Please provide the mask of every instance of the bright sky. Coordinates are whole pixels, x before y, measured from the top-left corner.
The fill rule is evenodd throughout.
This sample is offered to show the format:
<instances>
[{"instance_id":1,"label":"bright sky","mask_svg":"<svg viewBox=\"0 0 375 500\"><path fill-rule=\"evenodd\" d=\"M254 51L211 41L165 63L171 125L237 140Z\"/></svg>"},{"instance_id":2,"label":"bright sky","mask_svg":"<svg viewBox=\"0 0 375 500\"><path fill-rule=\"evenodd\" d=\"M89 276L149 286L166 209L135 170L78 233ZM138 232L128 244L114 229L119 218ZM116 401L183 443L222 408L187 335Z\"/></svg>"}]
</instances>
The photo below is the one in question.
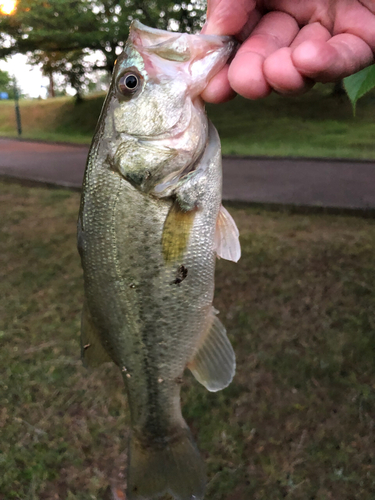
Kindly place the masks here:
<instances>
[{"instance_id":1,"label":"bright sky","mask_svg":"<svg viewBox=\"0 0 375 500\"><path fill-rule=\"evenodd\" d=\"M41 70L38 66L27 64L28 57L25 55L17 54L5 60L0 60L0 70L4 70L8 72L10 76L15 76L17 80L18 86L27 97L37 98L39 97L46 98L48 93L49 79L43 76ZM98 63L103 64L104 62L103 54L99 51L95 51L95 52L84 57L89 63ZM54 74L54 81L56 85L62 84L63 80L60 74ZM73 95L76 93L69 84L64 88L69 95Z\"/></svg>"},{"instance_id":2,"label":"bright sky","mask_svg":"<svg viewBox=\"0 0 375 500\"><path fill-rule=\"evenodd\" d=\"M41 97L45 98L47 94L47 89L49 82L48 78L42 76L41 70L36 66L27 65L27 56L20 54L16 54L5 61L0 59L0 69L8 72L12 76L16 77L18 85L22 92L31 97Z\"/></svg>"}]
</instances>

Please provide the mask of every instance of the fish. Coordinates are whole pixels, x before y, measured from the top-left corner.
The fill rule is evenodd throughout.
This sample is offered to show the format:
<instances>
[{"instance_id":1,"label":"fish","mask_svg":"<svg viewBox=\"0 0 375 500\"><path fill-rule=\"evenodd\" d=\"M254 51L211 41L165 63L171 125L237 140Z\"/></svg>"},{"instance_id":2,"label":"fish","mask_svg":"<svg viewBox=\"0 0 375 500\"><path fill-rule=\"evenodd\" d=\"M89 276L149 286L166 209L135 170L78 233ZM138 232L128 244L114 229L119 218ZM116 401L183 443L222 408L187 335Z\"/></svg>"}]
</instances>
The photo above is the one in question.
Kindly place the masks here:
<instances>
[{"instance_id":1,"label":"fish","mask_svg":"<svg viewBox=\"0 0 375 500\"><path fill-rule=\"evenodd\" d=\"M213 306L215 261L217 257L237 261L240 256L239 232L231 216L221 204L222 188L221 148L218 133L206 115L200 95L211 78L222 68L235 49L235 42L227 37L184 34L150 28L134 20L123 52L117 59L110 88L103 107L89 152L83 183L78 225L78 246L84 274L84 300L81 324L81 348L84 365L92 368L110 360L120 368L129 401L131 427L126 496L127 500L146 500L168 494L177 500L201 500L204 496L206 478L204 465L190 431L181 413L180 389L186 367L209 391L218 391L228 386L235 374L235 353Z\"/></svg>"}]
</instances>

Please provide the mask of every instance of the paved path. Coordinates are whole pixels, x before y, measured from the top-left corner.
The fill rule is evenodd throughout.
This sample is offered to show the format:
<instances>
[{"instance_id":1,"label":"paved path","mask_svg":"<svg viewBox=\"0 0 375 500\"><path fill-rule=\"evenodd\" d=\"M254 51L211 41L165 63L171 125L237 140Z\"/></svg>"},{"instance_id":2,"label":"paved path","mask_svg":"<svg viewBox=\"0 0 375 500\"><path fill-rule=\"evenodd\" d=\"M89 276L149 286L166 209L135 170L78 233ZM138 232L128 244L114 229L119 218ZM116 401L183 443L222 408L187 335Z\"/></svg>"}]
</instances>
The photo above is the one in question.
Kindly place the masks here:
<instances>
[{"instance_id":1,"label":"paved path","mask_svg":"<svg viewBox=\"0 0 375 500\"><path fill-rule=\"evenodd\" d=\"M77 187L81 186L88 150L88 146L80 146L22 141L0 138L0 174L13 177L39 181L71 187Z\"/></svg>"},{"instance_id":2,"label":"paved path","mask_svg":"<svg viewBox=\"0 0 375 500\"><path fill-rule=\"evenodd\" d=\"M224 170L223 199L250 202L288 204L294 205L360 209L375 208L375 162L298 159L244 158L226 157L223 162ZM82 146L48 144L7 139L0 139L0 175L39 181L71 187L80 187L87 155L88 147Z\"/></svg>"}]
</instances>

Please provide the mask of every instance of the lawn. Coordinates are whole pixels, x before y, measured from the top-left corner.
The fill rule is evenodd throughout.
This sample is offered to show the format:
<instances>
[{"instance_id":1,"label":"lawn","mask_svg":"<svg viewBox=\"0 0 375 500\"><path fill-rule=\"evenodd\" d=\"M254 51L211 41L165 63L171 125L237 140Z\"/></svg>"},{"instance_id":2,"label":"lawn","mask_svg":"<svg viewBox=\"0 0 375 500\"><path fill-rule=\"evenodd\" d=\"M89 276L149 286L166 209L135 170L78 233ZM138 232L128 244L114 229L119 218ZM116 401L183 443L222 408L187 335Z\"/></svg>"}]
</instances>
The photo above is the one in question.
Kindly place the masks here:
<instances>
[{"instance_id":1,"label":"lawn","mask_svg":"<svg viewBox=\"0 0 375 500\"><path fill-rule=\"evenodd\" d=\"M183 410L207 465L209 479L206 500L373 500L375 488L375 329L374 307L375 291L375 221L354 216L292 213L244 206L228 206L241 231L243 255L238 265L218 260L215 303L235 348L238 362L237 374L231 386L220 393L209 393L187 374L182 390ZM30 500L102 500L107 485L112 482L120 488L125 487L129 414L119 371L111 365L92 371L84 370L79 359L79 328L82 299L82 277L75 245L75 225L80 195L66 190L53 190L2 183L0 187L0 292L3 299L0 304L0 498Z\"/></svg>"},{"instance_id":2,"label":"lawn","mask_svg":"<svg viewBox=\"0 0 375 500\"><path fill-rule=\"evenodd\" d=\"M306 95L292 98L282 97L274 94L264 100L250 101L238 97L234 100L224 104L207 106L208 114L218 129L221 139L224 154L243 155L332 157L375 159L375 123L373 118L375 111L375 91L370 93L358 102L356 115L354 118L349 99L345 96L332 96L332 85L318 85ZM23 137L51 141L62 141L82 143L90 143L104 98L104 94L87 97L81 104L74 104L74 99L65 97L45 100L21 101L20 105L23 125ZM16 136L16 129L13 102L0 102L0 136Z\"/></svg>"}]
</instances>

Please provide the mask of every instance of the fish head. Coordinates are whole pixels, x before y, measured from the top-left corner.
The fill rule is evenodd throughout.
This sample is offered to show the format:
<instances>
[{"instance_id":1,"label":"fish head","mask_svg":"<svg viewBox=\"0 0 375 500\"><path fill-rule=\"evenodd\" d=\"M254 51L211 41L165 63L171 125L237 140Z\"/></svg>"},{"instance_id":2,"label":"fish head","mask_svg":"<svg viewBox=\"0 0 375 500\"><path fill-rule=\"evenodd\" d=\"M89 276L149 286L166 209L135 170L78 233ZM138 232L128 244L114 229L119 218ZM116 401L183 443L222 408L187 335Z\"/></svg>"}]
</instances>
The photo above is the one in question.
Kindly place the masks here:
<instances>
[{"instance_id":1,"label":"fish head","mask_svg":"<svg viewBox=\"0 0 375 500\"><path fill-rule=\"evenodd\" d=\"M114 117L114 125L117 132L145 139L160 139L174 137L184 132L189 126L194 112L203 112L203 103L199 96L209 81L225 64L234 49L234 41L228 37L184 34L149 28L135 20L131 26L129 36L124 51L118 58L114 71L111 96L115 102Z\"/></svg>"}]
</instances>

